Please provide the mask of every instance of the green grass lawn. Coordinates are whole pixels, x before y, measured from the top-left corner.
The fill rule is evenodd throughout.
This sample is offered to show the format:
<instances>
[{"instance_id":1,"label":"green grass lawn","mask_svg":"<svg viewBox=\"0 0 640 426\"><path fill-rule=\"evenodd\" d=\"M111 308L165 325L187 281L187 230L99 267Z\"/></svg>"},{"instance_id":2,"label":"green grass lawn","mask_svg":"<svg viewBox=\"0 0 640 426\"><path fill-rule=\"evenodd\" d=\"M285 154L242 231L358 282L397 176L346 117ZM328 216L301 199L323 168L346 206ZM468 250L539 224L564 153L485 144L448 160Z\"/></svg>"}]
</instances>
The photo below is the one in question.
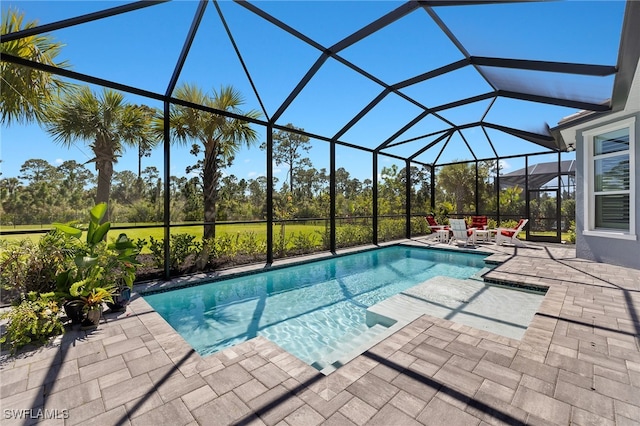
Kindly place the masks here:
<instances>
[{"instance_id":1,"label":"green grass lawn","mask_svg":"<svg viewBox=\"0 0 640 426\"><path fill-rule=\"evenodd\" d=\"M216 225L216 235L221 236L227 234L234 235L240 233L254 233L258 239L266 240L267 234L267 228L266 224L232 224L228 225ZM145 228L143 229L132 229L122 230L132 239L144 238L148 241L150 237L157 239L164 239L164 232L163 228ZM293 234L308 233L312 233L318 235L316 231L320 232L324 232L324 226L315 225L293 224L289 224L285 226L285 232L288 237ZM202 225L196 225L192 226L181 226L171 228L171 234L182 234L184 233L194 235L198 241L202 240L203 234L203 229ZM274 238L279 238L281 228L280 225L274 225L273 230ZM116 235L117 229L111 232Z\"/></svg>"},{"instance_id":2,"label":"green grass lawn","mask_svg":"<svg viewBox=\"0 0 640 426\"><path fill-rule=\"evenodd\" d=\"M253 232L259 240L266 241L267 232L267 228L266 224L254 223L248 224L224 224L216 226L216 235L221 236L225 234L249 233ZM151 237L157 240L164 238L164 230L161 226L152 228L113 229L108 233L109 239L114 239L119 233L124 232L131 240L144 239L149 242ZM320 241L320 236L317 232L324 233L326 228L322 225L288 224L285 227L285 232L288 237L294 234L313 234L316 241ZM171 227L171 234L182 234L184 233L194 235L198 241L202 241L203 231L203 226L201 225ZM0 238L11 241L17 241L25 239L29 239L34 242L38 240L42 234L40 233L28 233L30 234L10 235L2 235ZM7 228L6 226L3 230L35 230L31 224ZM273 226L274 239L279 238L281 228L279 224ZM114 224L113 227L124 226L129 224ZM147 253L148 249L142 251Z\"/></svg>"}]
</instances>

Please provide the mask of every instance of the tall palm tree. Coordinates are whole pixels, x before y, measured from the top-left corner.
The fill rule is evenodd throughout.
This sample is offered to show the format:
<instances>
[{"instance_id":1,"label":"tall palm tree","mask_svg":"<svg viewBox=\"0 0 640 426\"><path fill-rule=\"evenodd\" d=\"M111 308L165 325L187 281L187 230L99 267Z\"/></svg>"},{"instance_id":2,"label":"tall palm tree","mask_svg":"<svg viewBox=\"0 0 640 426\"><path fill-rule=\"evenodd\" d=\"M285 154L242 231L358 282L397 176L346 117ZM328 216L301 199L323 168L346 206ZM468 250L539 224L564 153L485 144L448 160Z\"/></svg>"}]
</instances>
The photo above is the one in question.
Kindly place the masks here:
<instances>
[{"instance_id":1,"label":"tall palm tree","mask_svg":"<svg viewBox=\"0 0 640 426\"><path fill-rule=\"evenodd\" d=\"M438 190L443 190L448 201L455 203L456 213L461 214L465 212L465 209L475 209L475 180L476 182L475 167L470 163L456 163L447 165L441 167L436 178L436 185Z\"/></svg>"},{"instance_id":2,"label":"tall palm tree","mask_svg":"<svg viewBox=\"0 0 640 426\"><path fill-rule=\"evenodd\" d=\"M158 146L162 138L151 138L151 133L146 133L137 141L138 151L138 172L137 177L140 182L142 179L142 158L150 156L153 149ZM157 114L156 110L146 105L136 105L136 107L140 109L140 113L145 115L150 124Z\"/></svg>"},{"instance_id":3,"label":"tall palm tree","mask_svg":"<svg viewBox=\"0 0 640 426\"><path fill-rule=\"evenodd\" d=\"M152 137L149 116L140 107L125 102L124 96L120 93L106 88L99 95L95 94L86 86L58 100L47 113L46 129L48 133L54 136L54 140L69 148L78 140L86 141L93 152L94 157L87 162L95 162L95 167L98 173L98 182L95 204L109 201L110 190L114 164L124 151L125 145L134 146L142 139L148 139Z\"/></svg>"},{"instance_id":4,"label":"tall palm tree","mask_svg":"<svg viewBox=\"0 0 640 426\"><path fill-rule=\"evenodd\" d=\"M10 125L15 122L22 123L42 122L44 110L60 93L69 89L72 85L55 75L28 67L20 66L3 60L0 64L0 80L2 88L0 92L0 122L4 125ZM32 61L67 69L71 65L66 61L56 62L56 57L60 54L63 44L57 42L49 35L40 34L0 43L0 52L27 59ZM12 9L8 9L2 14L1 35L5 35L37 26L37 21L24 22L24 14Z\"/></svg>"},{"instance_id":5,"label":"tall palm tree","mask_svg":"<svg viewBox=\"0 0 640 426\"><path fill-rule=\"evenodd\" d=\"M172 140L185 146L189 141L200 141L201 147L196 146L192 151L197 156L201 148L204 153L204 158L202 162L202 171L204 203L204 239L215 237L216 203L218 196L218 189L222 173L221 169L231 165L235 155L242 145L251 146L257 139L257 134L247 121L215 114L179 105L173 104L170 110L170 121ZM205 93L197 86L186 83L176 89L174 96L179 99L223 111L231 112L250 118L258 118L261 114L254 110L243 112L238 108L245 102L239 91L230 86L222 86L218 92L214 89L212 95ZM164 124L162 118L158 117L155 122L155 130L161 134Z\"/></svg>"}]
</instances>

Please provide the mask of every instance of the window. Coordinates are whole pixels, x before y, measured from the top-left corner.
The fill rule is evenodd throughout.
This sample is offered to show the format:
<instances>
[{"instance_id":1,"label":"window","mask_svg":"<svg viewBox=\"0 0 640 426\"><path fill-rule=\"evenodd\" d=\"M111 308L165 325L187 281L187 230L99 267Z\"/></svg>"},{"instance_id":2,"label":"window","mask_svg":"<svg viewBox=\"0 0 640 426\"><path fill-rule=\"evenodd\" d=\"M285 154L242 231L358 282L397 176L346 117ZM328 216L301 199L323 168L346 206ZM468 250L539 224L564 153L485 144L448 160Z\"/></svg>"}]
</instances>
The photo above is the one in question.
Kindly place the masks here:
<instances>
[{"instance_id":1,"label":"window","mask_svg":"<svg viewBox=\"0 0 640 426\"><path fill-rule=\"evenodd\" d=\"M612 124L584 132L585 154L585 225L584 234L628 239L635 239L635 198L634 165L635 117Z\"/></svg>"}]
</instances>

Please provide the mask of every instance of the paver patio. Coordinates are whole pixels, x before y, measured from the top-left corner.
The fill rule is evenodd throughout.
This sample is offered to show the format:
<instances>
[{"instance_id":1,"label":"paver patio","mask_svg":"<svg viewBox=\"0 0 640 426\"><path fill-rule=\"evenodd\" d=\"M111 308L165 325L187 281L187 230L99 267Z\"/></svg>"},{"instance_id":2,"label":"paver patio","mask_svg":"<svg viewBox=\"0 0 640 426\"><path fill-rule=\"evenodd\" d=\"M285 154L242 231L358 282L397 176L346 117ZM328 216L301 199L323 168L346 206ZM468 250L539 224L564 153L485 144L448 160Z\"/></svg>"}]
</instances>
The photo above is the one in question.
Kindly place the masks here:
<instances>
[{"instance_id":1,"label":"paver patio","mask_svg":"<svg viewBox=\"0 0 640 426\"><path fill-rule=\"evenodd\" d=\"M261 336L203 359L140 297L134 297L126 313L106 315L106 320L93 332L69 331L50 346L13 357L3 356L0 369L2 424L119 425L224 425L228 424L307 425L325 424L346 425L433 425L530 424L623 425L640 424L640 271L576 259L574 248L557 245L529 244L528 248L488 245L477 246L479 250L496 252L491 259L501 263L484 277L488 280L550 287L522 341L511 339L425 315L395 333L330 374L326 376ZM406 242L421 245L438 245L426 238Z\"/></svg>"}]
</instances>

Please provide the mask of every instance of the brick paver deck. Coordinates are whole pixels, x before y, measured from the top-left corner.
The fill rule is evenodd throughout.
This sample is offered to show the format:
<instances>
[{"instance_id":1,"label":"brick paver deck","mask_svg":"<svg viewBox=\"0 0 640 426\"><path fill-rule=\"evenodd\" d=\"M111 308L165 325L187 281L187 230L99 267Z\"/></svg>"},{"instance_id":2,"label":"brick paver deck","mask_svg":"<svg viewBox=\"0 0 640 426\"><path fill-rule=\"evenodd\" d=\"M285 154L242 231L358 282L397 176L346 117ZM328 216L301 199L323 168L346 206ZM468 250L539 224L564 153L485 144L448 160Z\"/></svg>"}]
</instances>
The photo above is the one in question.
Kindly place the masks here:
<instances>
[{"instance_id":1,"label":"brick paver deck","mask_svg":"<svg viewBox=\"0 0 640 426\"><path fill-rule=\"evenodd\" d=\"M493 259L504 262L486 275L486 279L550 287L523 339L518 341L425 315L326 376L260 336L259 337L203 359L141 298L135 296L125 314L106 315L106 320L93 332L70 331L48 347L10 357L4 354L0 368L2 424L117 425L225 425L229 424L284 425L433 425L528 424L623 425L640 424L640 271L576 259L572 247L530 244L528 248L500 247L482 244L479 249L496 251ZM413 240L411 244L434 244L427 240ZM16 419L25 415L36 418Z\"/></svg>"}]
</instances>

